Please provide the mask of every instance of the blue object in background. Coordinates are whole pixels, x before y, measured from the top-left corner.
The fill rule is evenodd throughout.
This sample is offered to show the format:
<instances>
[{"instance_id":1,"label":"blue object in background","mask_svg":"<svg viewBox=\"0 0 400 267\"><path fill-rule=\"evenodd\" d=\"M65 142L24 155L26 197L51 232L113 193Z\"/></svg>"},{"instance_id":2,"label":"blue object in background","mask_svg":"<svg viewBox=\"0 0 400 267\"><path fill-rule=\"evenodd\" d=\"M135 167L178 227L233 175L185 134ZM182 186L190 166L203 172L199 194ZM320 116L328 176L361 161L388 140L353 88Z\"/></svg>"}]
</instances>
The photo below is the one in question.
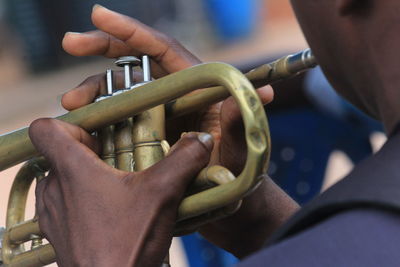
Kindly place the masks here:
<instances>
[{"instance_id":1,"label":"blue object in background","mask_svg":"<svg viewBox=\"0 0 400 267\"><path fill-rule=\"evenodd\" d=\"M219 36L222 40L229 41L247 37L251 34L256 25L258 18L258 12L260 5L260 0L204 0L205 7L216 30Z\"/></svg>"},{"instance_id":2,"label":"blue object in background","mask_svg":"<svg viewBox=\"0 0 400 267\"><path fill-rule=\"evenodd\" d=\"M314 108L303 108L270 114L269 119L271 134L271 138L273 141L269 174L275 181L282 188L301 205L307 202L320 192L328 160L331 153L335 150L339 150L343 152L356 164L371 154L372 150L370 143L370 134L376 131L382 131L382 126L378 122L371 119L360 113L352 113L342 118L335 117ZM350 115L350 119L346 119Z\"/></svg>"},{"instance_id":3,"label":"blue object in background","mask_svg":"<svg viewBox=\"0 0 400 267\"><path fill-rule=\"evenodd\" d=\"M269 120L271 135L273 142L269 172L270 176L293 198L300 204L306 203L321 191L323 181L329 157L334 150L339 150L345 153L355 165L373 153L370 141L370 135L374 132L383 130L381 124L365 115L337 94L318 67L308 71L304 81L303 89L312 104L308 107L293 109L269 114Z\"/></svg>"},{"instance_id":4,"label":"blue object in background","mask_svg":"<svg viewBox=\"0 0 400 267\"><path fill-rule=\"evenodd\" d=\"M207 241L198 233L193 234L181 237L181 239L185 248L186 254L190 267L225 267L232 266L239 261L238 259L229 253L224 250L217 247L211 244Z\"/></svg>"}]
</instances>

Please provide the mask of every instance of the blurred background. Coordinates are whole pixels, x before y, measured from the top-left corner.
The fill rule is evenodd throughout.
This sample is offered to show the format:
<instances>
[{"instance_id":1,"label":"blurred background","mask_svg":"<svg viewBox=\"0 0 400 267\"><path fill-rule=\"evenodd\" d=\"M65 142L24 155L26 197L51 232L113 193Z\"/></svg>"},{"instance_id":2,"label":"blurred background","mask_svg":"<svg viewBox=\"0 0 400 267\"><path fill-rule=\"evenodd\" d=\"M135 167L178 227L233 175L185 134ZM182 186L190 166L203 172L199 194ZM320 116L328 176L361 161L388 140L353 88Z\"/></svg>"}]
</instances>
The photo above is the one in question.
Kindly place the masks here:
<instances>
[{"instance_id":1,"label":"blurred background","mask_svg":"<svg viewBox=\"0 0 400 267\"><path fill-rule=\"evenodd\" d=\"M75 58L65 53L61 47L61 40L66 31L80 32L94 29L89 18L93 4L97 3L124 14L134 17L151 26L176 38L203 61L221 61L231 63L244 71L284 55L304 49L307 45L287 0L112 0L85 1L75 0L64 1L40 0L0 0L0 134L25 126L38 117L52 117L65 113L59 103L63 93L73 88L89 76L113 68L113 60L96 57ZM307 202L314 196L334 183L350 171L353 165L380 147L385 140L378 123L365 117L334 93L320 70L316 69L293 80L275 85L276 95L274 103L266 107L271 126L273 150L269 173L289 194L301 203ZM174 240L172 266L230 266L236 262L235 258L213 247L196 234L181 240ZM0 226L4 224L8 193L17 167L0 172ZM32 217L34 200L31 193L29 200L30 204L27 213L27 218Z\"/></svg>"}]
</instances>

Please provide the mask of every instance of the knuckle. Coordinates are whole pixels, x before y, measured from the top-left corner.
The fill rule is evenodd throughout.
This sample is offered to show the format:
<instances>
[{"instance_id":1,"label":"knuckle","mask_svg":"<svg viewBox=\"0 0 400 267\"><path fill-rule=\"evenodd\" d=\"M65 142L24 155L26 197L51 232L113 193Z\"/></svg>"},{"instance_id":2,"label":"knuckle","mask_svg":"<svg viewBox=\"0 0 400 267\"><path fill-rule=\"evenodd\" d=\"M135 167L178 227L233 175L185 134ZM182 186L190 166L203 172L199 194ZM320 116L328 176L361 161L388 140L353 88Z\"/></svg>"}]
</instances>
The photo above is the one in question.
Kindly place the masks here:
<instances>
[{"instance_id":1,"label":"knuckle","mask_svg":"<svg viewBox=\"0 0 400 267\"><path fill-rule=\"evenodd\" d=\"M79 86L80 87L85 86L85 88L87 88L97 90L99 91L102 87L105 87L105 74L96 74L98 75L93 75L86 78Z\"/></svg>"},{"instance_id":2,"label":"knuckle","mask_svg":"<svg viewBox=\"0 0 400 267\"><path fill-rule=\"evenodd\" d=\"M157 32L156 34L156 38L157 38L168 47L173 48L180 47L181 45L179 41L175 38L170 36L163 33Z\"/></svg>"},{"instance_id":3,"label":"knuckle","mask_svg":"<svg viewBox=\"0 0 400 267\"><path fill-rule=\"evenodd\" d=\"M56 120L49 118L41 118L33 121L30 125L29 130L29 134L32 136L37 136L35 135L40 134L43 132L48 131L48 129L54 128L54 121Z\"/></svg>"},{"instance_id":4,"label":"knuckle","mask_svg":"<svg viewBox=\"0 0 400 267\"><path fill-rule=\"evenodd\" d=\"M195 136L191 136L184 139L185 140L183 144L182 145L182 152L185 156L185 158L189 161L202 162L208 160L209 151L205 144L203 144L198 138L196 134Z\"/></svg>"},{"instance_id":5,"label":"knuckle","mask_svg":"<svg viewBox=\"0 0 400 267\"><path fill-rule=\"evenodd\" d=\"M176 146L168 156L170 161L170 165L173 165L180 169L183 168L188 172L193 172L203 167L208 163L210 156L211 149L200 141L197 134L189 133L176 144Z\"/></svg>"},{"instance_id":6,"label":"knuckle","mask_svg":"<svg viewBox=\"0 0 400 267\"><path fill-rule=\"evenodd\" d=\"M170 36L164 33L159 31L153 30L153 35L159 40L165 43L170 43L170 41L174 41L172 40L175 39Z\"/></svg>"},{"instance_id":7,"label":"knuckle","mask_svg":"<svg viewBox=\"0 0 400 267\"><path fill-rule=\"evenodd\" d=\"M179 42L173 37L163 34L163 36L162 36L164 40L167 44L171 46L175 46L179 44Z\"/></svg>"},{"instance_id":8,"label":"knuckle","mask_svg":"<svg viewBox=\"0 0 400 267\"><path fill-rule=\"evenodd\" d=\"M60 141L60 137L65 135L61 122L54 119L40 119L33 122L30 127L28 131L29 132L29 136L33 144L39 152L51 162L50 158L49 158L51 150L55 148L56 142Z\"/></svg>"},{"instance_id":9,"label":"knuckle","mask_svg":"<svg viewBox=\"0 0 400 267\"><path fill-rule=\"evenodd\" d=\"M183 49L182 45L181 44L178 40L173 37L167 36L165 36L165 41L167 45L171 50L176 51L182 51Z\"/></svg>"}]
</instances>

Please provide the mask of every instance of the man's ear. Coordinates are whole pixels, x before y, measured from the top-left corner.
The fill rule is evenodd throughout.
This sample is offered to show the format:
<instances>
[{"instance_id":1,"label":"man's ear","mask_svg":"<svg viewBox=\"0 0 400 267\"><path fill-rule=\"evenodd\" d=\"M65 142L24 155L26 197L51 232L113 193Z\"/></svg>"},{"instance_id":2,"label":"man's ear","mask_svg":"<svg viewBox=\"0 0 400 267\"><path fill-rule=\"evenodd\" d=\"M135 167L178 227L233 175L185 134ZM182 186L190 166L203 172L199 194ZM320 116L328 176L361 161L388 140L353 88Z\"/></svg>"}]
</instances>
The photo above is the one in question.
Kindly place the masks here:
<instances>
[{"instance_id":1,"label":"man's ear","mask_svg":"<svg viewBox=\"0 0 400 267\"><path fill-rule=\"evenodd\" d=\"M337 9L339 13L339 15L344 16L350 15L351 14L356 13L362 10L366 5L370 4L370 0L336 0Z\"/></svg>"}]
</instances>

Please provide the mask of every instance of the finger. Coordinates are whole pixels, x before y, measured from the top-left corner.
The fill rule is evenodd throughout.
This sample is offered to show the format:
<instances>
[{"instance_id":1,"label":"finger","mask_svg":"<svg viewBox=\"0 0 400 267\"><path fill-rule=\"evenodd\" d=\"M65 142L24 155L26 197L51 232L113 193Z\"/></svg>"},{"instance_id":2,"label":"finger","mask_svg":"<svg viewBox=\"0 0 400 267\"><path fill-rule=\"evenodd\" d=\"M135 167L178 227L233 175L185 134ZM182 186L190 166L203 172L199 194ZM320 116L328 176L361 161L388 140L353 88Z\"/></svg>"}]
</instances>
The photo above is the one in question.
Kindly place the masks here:
<instances>
[{"instance_id":1,"label":"finger","mask_svg":"<svg viewBox=\"0 0 400 267\"><path fill-rule=\"evenodd\" d=\"M261 87L256 90L259 97L261 101L264 105L269 103L273 101L274 96L274 92L273 88L269 85L268 85Z\"/></svg>"},{"instance_id":2,"label":"finger","mask_svg":"<svg viewBox=\"0 0 400 267\"><path fill-rule=\"evenodd\" d=\"M79 170L83 166L91 165L97 162L101 161L98 157L95 152L99 151L99 147L95 138L87 133L80 127L54 119L38 119L31 123L29 130L29 135L32 142L40 154L42 154L49 162L54 169L62 169L66 168L73 169L75 168Z\"/></svg>"},{"instance_id":3,"label":"finger","mask_svg":"<svg viewBox=\"0 0 400 267\"><path fill-rule=\"evenodd\" d=\"M247 148L245 139L244 126L240 110L233 97L231 97L223 102L220 115L221 127L220 159L220 161L224 166L228 168L236 175L240 173L246 160L246 154ZM273 92L272 87L268 85L258 89L257 93L262 103L266 104L272 101L273 97Z\"/></svg>"},{"instance_id":4,"label":"finger","mask_svg":"<svg viewBox=\"0 0 400 267\"><path fill-rule=\"evenodd\" d=\"M106 57L112 58L116 58L122 56L130 55L137 56L141 56L145 53L139 51L129 46L124 42L107 33L97 30L83 33L71 32L67 32L64 37L62 43L63 49L70 54L76 56L85 56L102 55ZM151 65L152 71L153 76L157 78L164 76L168 74L168 72L157 64L158 63L151 59Z\"/></svg>"},{"instance_id":5,"label":"finger","mask_svg":"<svg viewBox=\"0 0 400 267\"><path fill-rule=\"evenodd\" d=\"M139 53L134 49L122 41L104 32L97 30L83 33L73 32L67 32L64 37L62 41L62 46L64 50L72 55L77 56L103 55L110 58L114 58L125 55L131 55Z\"/></svg>"},{"instance_id":6,"label":"finger","mask_svg":"<svg viewBox=\"0 0 400 267\"><path fill-rule=\"evenodd\" d=\"M141 53L150 55L155 61L159 63L169 72L174 72L191 66L200 63L200 61L175 40L145 25L134 19L110 10L98 5L95 5L92 14L92 22L97 28L125 42L130 47Z\"/></svg>"},{"instance_id":7,"label":"finger","mask_svg":"<svg viewBox=\"0 0 400 267\"><path fill-rule=\"evenodd\" d=\"M162 160L145 171L158 186L164 190L171 190L171 197L180 199L183 195L187 186L194 177L208 164L213 145L212 135L205 133L192 133L185 134L171 149L171 152Z\"/></svg>"},{"instance_id":8,"label":"finger","mask_svg":"<svg viewBox=\"0 0 400 267\"><path fill-rule=\"evenodd\" d=\"M64 94L61 100L62 105L65 109L69 110L73 110L75 109L91 103L99 96L105 94L106 86L106 76L104 72L103 74L99 74L89 77L75 88L68 92ZM119 89L124 87L124 75L123 71L114 72L114 86ZM134 72L133 78L135 82L138 81L142 81L142 73L138 72Z\"/></svg>"},{"instance_id":9,"label":"finger","mask_svg":"<svg viewBox=\"0 0 400 267\"><path fill-rule=\"evenodd\" d=\"M100 30L110 35L105 35L101 33L79 34L67 34L64 39L63 46L68 52L74 55L103 55L116 57L119 56L133 54L137 55L148 54L168 72L174 72L191 66L200 63L200 61L175 40L145 25L134 19L110 10L95 4L92 14L92 23Z\"/></svg>"},{"instance_id":10,"label":"finger","mask_svg":"<svg viewBox=\"0 0 400 267\"><path fill-rule=\"evenodd\" d=\"M96 98L102 94L102 88L105 88L106 84L105 78L105 74L95 75L90 77L85 80L75 88L68 92L63 95L61 101L62 106L66 109L70 111L88 104L93 102Z\"/></svg>"}]
</instances>

